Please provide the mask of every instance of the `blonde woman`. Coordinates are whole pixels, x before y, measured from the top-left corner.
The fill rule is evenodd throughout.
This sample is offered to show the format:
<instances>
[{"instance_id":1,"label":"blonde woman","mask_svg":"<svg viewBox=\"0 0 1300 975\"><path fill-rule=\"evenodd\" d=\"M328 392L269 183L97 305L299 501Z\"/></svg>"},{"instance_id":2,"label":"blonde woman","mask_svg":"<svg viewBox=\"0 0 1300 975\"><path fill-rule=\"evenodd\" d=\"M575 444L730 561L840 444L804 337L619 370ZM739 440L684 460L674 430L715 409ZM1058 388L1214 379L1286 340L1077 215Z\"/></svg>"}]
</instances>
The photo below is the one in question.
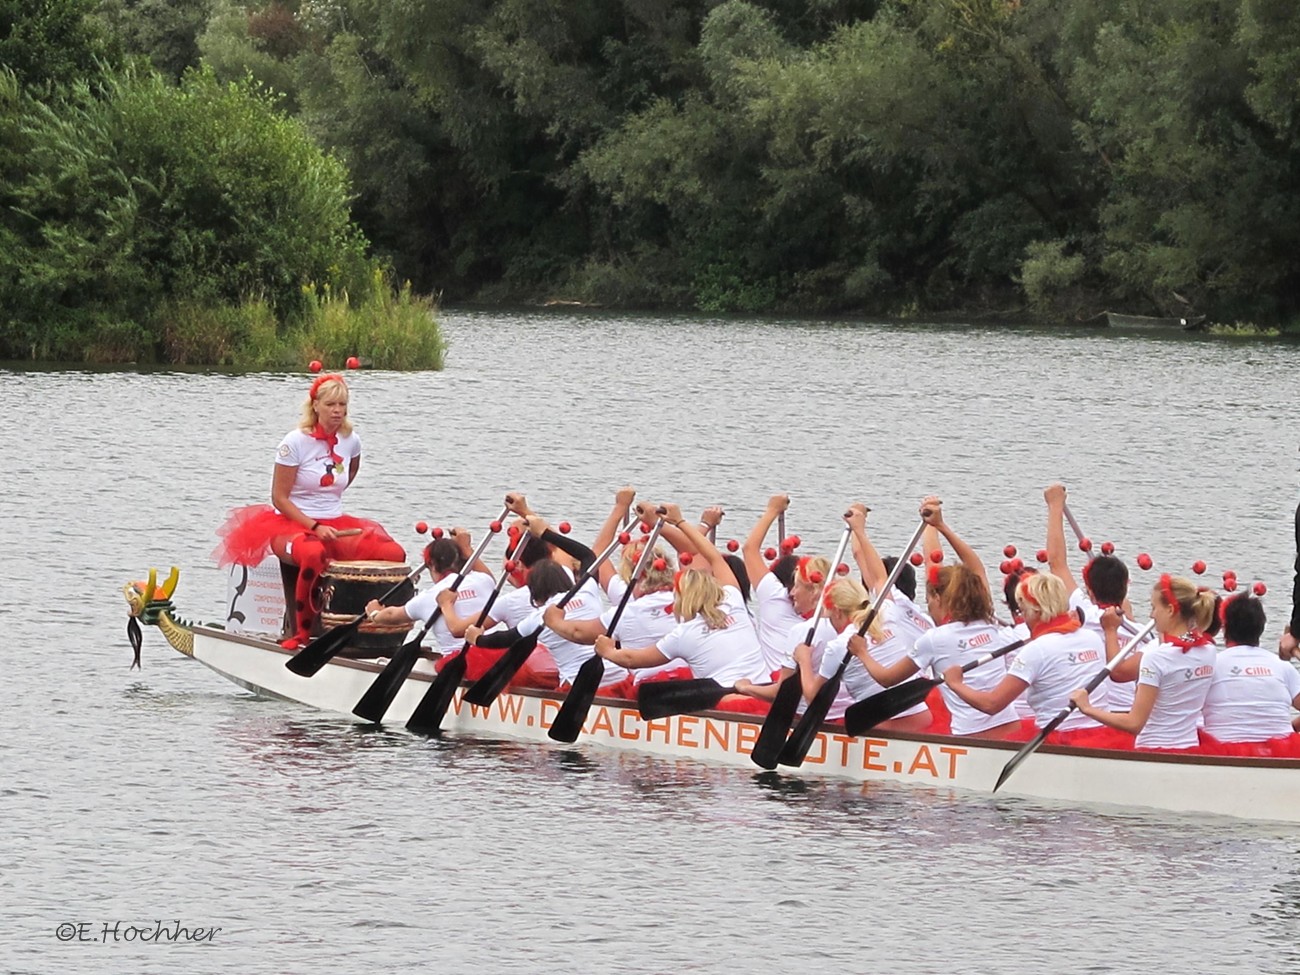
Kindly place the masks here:
<instances>
[{"instance_id":1,"label":"blonde woman","mask_svg":"<svg viewBox=\"0 0 1300 975\"><path fill-rule=\"evenodd\" d=\"M796 654L804 680L804 697L810 701L829 678L836 673L858 631L871 613L872 600L866 588L855 579L844 578L836 581L826 593L824 604L830 626L836 634L818 660L804 647ZM868 628L858 652L871 657L874 662L886 667L904 659L911 644L902 631L896 634L878 613ZM859 655L845 667L840 692L847 697L847 703L841 706L841 698L837 698L827 716L832 720L840 718L848 705L874 695L884 689L869 674ZM925 703L920 703L875 727L888 731L925 731L931 724L931 712Z\"/></svg>"},{"instance_id":2,"label":"blonde woman","mask_svg":"<svg viewBox=\"0 0 1300 975\"><path fill-rule=\"evenodd\" d=\"M754 626L747 613L734 574L723 556L697 527L684 520L678 505L665 505L662 510L666 523L678 529L706 564L711 574L690 569L677 573L674 584L673 615L676 624L670 633L646 646L619 648L613 639L602 634L595 641L596 652L615 665L632 670L663 666L676 657L686 661L695 678L710 678L727 687L741 680L764 682L769 674L760 651ZM717 708L763 714L769 704L733 693L723 698ZM653 508L642 503L642 518L654 518Z\"/></svg>"},{"instance_id":3,"label":"blonde woman","mask_svg":"<svg viewBox=\"0 0 1300 975\"><path fill-rule=\"evenodd\" d=\"M1159 641L1133 653L1115 667L1111 679L1138 680L1132 707L1128 712L1113 712L1093 705L1086 690L1080 688L1070 696L1081 712L1107 726L1136 736L1135 747L1140 750L1187 752L1199 751L1197 726L1215 674L1216 649L1212 636L1218 627L1216 594L1200 588L1189 579L1163 574L1152 590L1151 606ZM1106 658L1113 659L1120 651L1118 632L1120 614L1113 607L1104 612L1101 622L1106 635Z\"/></svg>"},{"instance_id":4,"label":"blonde woman","mask_svg":"<svg viewBox=\"0 0 1300 975\"><path fill-rule=\"evenodd\" d=\"M223 539L215 554L221 564L257 565L272 551L279 557L294 631L283 645L292 649L307 643L316 613L311 594L329 560L375 560L401 562L406 558L403 549L378 523L344 514L342 494L355 481L361 467L361 443L349 419L349 389L341 374L324 374L314 380L303 404L299 425L282 439L275 458L270 505L256 505L234 510L218 533ZM339 534L354 529L356 534Z\"/></svg>"},{"instance_id":5,"label":"blonde woman","mask_svg":"<svg viewBox=\"0 0 1300 975\"><path fill-rule=\"evenodd\" d=\"M1095 676L1106 663L1104 640L1096 630L1084 626L1078 614L1069 610L1069 594L1063 581L1055 575L1031 573L1021 577L1014 594L1031 639L1018 652L1001 681L991 689L978 689L966 683L959 665L949 667L943 674L946 685L962 700L986 714L998 713L1025 693L1035 726L1022 729L1022 735L1027 741L1069 704L1071 692ZM1048 743L1089 747L1132 748L1132 736L1101 725L1098 721L1076 711L1071 713L1047 739ZM1105 681L1096 693L1104 694Z\"/></svg>"}]
</instances>

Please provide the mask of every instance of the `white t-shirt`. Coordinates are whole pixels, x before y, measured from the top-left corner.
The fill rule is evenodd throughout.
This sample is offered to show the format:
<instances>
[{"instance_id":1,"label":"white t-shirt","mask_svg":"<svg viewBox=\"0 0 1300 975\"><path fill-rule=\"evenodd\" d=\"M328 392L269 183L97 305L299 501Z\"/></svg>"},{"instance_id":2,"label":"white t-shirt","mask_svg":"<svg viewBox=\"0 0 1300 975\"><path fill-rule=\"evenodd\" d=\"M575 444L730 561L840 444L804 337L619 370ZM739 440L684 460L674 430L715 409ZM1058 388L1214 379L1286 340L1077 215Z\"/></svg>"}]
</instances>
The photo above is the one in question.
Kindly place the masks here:
<instances>
[{"instance_id":1,"label":"white t-shirt","mask_svg":"<svg viewBox=\"0 0 1300 975\"><path fill-rule=\"evenodd\" d=\"M835 673L834 667L827 673L822 673L827 646L838 636L828 619L819 619L810 644L812 652L812 664L815 671L827 677ZM794 651L799 645L807 641L812 620L802 620L792 626L786 635L783 646L784 667L794 668ZM846 708L854 702L843 681L827 714L827 720L836 720L842 717ZM797 713L801 713L806 709L807 703L806 699L801 698Z\"/></svg>"},{"instance_id":2,"label":"white t-shirt","mask_svg":"<svg viewBox=\"0 0 1300 975\"><path fill-rule=\"evenodd\" d=\"M335 518L344 514L342 495L348 485L352 459L361 455L361 442L355 432L339 438L333 452L342 459L337 465L331 459L327 442L295 429L285 436L278 447L275 461L278 465L298 468L288 499L305 515L315 519ZM321 478L328 472L334 473L334 482L327 486L320 485Z\"/></svg>"},{"instance_id":3,"label":"white t-shirt","mask_svg":"<svg viewBox=\"0 0 1300 975\"><path fill-rule=\"evenodd\" d=\"M752 590L757 619L755 626L759 645L769 672L763 677L764 682L783 665L785 641L791 627L804 618L795 610L787 590L773 573L766 572Z\"/></svg>"},{"instance_id":4,"label":"white t-shirt","mask_svg":"<svg viewBox=\"0 0 1300 975\"><path fill-rule=\"evenodd\" d=\"M1292 732L1291 716L1293 703L1300 694L1300 671L1273 653L1255 646L1231 646L1220 652L1216 660L1210 688L1203 706L1204 726L1207 733L1222 742L1260 742L1288 735Z\"/></svg>"},{"instance_id":5,"label":"white t-shirt","mask_svg":"<svg viewBox=\"0 0 1300 975\"><path fill-rule=\"evenodd\" d=\"M1135 681L1114 681L1109 679L1101 684L1098 690L1105 689L1108 710L1122 712L1131 710L1136 686ZM1100 622L1102 611L1091 599L1083 588L1076 588L1069 597L1069 606L1072 611L1082 607L1084 614L1084 628L1094 631L1101 635L1104 647L1105 635ZM1134 635L1122 625L1117 634L1120 648L1123 649ZM1143 641L1143 645L1149 644L1154 637L1149 636ZM1134 653L1141 648L1135 648Z\"/></svg>"},{"instance_id":6,"label":"white t-shirt","mask_svg":"<svg viewBox=\"0 0 1300 975\"><path fill-rule=\"evenodd\" d=\"M1158 695L1146 724L1135 740L1135 747L1178 749L1195 747L1198 743L1197 726L1215 671L1216 650L1213 644L1198 645L1184 653L1179 647L1162 642L1143 650L1137 683L1157 687Z\"/></svg>"},{"instance_id":7,"label":"white t-shirt","mask_svg":"<svg viewBox=\"0 0 1300 975\"><path fill-rule=\"evenodd\" d=\"M1020 695L1012 702L1019 718L1035 718L1035 713L1027 701L1027 692ZM1016 623L1010 627L1010 634L1013 640L1028 642L1030 635L1028 626L1022 621ZM1011 651L1003 657L1009 671L1012 666L1018 651Z\"/></svg>"},{"instance_id":8,"label":"white t-shirt","mask_svg":"<svg viewBox=\"0 0 1300 975\"><path fill-rule=\"evenodd\" d=\"M656 644L662 654L669 659L679 657L686 661L696 678L711 678L726 686L734 685L737 680L746 679L756 683L767 683L771 673L759 648L755 627L745 609L743 598L736 587L726 585L720 607L726 615L726 626L712 630L700 616L682 622Z\"/></svg>"},{"instance_id":9,"label":"white t-shirt","mask_svg":"<svg viewBox=\"0 0 1300 975\"><path fill-rule=\"evenodd\" d=\"M573 681L583 663L596 654L593 646L575 643L557 634L542 624L543 609L535 608L526 619L519 624L518 631L523 637L541 630L539 641L550 653L556 664L561 684ZM600 589L595 579L588 579L575 595L563 608L565 620L584 620L599 619L603 607ZM626 678L628 671L606 660L602 686L619 682ZM547 602L547 606L557 604L563 597L562 593L553 596Z\"/></svg>"},{"instance_id":10,"label":"white t-shirt","mask_svg":"<svg viewBox=\"0 0 1300 975\"><path fill-rule=\"evenodd\" d=\"M493 629L515 628L534 611L531 601L531 595L527 587L523 586L502 593L495 602L490 615L492 619L498 621L498 625Z\"/></svg>"},{"instance_id":11,"label":"white t-shirt","mask_svg":"<svg viewBox=\"0 0 1300 975\"><path fill-rule=\"evenodd\" d=\"M1015 639L1009 628L985 622L951 622L935 627L921 636L908 655L921 670L927 667L938 677L950 666L965 664ZM939 686L952 717L952 734L957 735L972 734L1019 720L1015 708L1010 706L992 715L987 715L969 705L944 684ZM1004 661L1000 658L972 670L965 675L965 683L979 690L992 690L1000 683L1006 672Z\"/></svg>"},{"instance_id":12,"label":"white t-shirt","mask_svg":"<svg viewBox=\"0 0 1300 975\"><path fill-rule=\"evenodd\" d=\"M1047 723L1070 704L1070 694L1085 685L1106 666L1105 644L1100 634L1085 626L1071 633L1048 633L1032 640L1019 650L1008 668L1008 674L1025 682L1028 686L1024 696L1039 728L1045 727ZM1076 709L1057 727L1063 731L1097 727L1099 723ZM1089 698L1095 705L1102 708L1108 708L1107 682L1103 682Z\"/></svg>"},{"instance_id":13,"label":"white t-shirt","mask_svg":"<svg viewBox=\"0 0 1300 975\"><path fill-rule=\"evenodd\" d=\"M894 607L891 600L887 600L882 606L882 640L878 643L867 636L868 650L872 657L883 665L889 666L906 656L914 643L916 630L906 621L906 607ZM851 703L863 700L885 689L870 676L863 664L855 657L849 661L844 673L842 690L848 694ZM821 659L819 673L828 678L834 674L848 652L848 642L858 629L851 624L828 644ZM899 713L895 717L904 717L928 711L927 705L923 702Z\"/></svg>"},{"instance_id":14,"label":"white t-shirt","mask_svg":"<svg viewBox=\"0 0 1300 975\"><path fill-rule=\"evenodd\" d=\"M672 591L666 590L646 594L629 600L613 634L624 648L640 648L655 645L677 626L677 622L672 613L674 598ZM616 575L605 590L613 604L599 617L607 630L628 585ZM688 667L685 661L676 658L663 665L640 669L633 672L634 683L638 683L659 673Z\"/></svg>"},{"instance_id":15,"label":"white t-shirt","mask_svg":"<svg viewBox=\"0 0 1300 975\"><path fill-rule=\"evenodd\" d=\"M464 577L458 590L455 606L456 616L469 617L471 622L475 620L495 588L495 580L488 574L472 570ZM438 608L437 596L455 581L456 573L449 573L413 597L403 607L408 617L421 627ZM438 651L444 655L457 651L463 644L463 638L453 636L441 613L430 630L431 642Z\"/></svg>"}]
</instances>

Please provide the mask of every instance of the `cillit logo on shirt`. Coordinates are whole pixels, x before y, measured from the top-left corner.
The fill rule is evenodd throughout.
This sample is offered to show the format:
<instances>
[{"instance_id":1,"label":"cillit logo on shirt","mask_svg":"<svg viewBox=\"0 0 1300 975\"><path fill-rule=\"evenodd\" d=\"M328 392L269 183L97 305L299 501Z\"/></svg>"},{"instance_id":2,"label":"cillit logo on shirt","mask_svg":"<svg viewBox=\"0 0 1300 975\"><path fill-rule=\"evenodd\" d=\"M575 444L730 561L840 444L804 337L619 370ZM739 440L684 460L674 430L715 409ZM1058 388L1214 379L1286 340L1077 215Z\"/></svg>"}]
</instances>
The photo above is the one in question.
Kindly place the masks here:
<instances>
[{"instance_id":1,"label":"cillit logo on shirt","mask_svg":"<svg viewBox=\"0 0 1300 975\"><path fill-rule=\"evenodd\" d=\"M1204 665L1194 668L1189 668L1184 671L1184 676L1185 680L1201 679L1212 676L1215 668L1211 665Z\"/></svg>"},{"instance_id":2,"label":"cillit logo on shirt","mask_svg":"<svg viewBox=\"0 0 1300 975\"><path fill-rule=\"evenodd\" d=\"M1100 653L1096 650L1081 651L1083 652L1071 653L1067 656L1070 663L1090 663L1100 660Z\"/></svg>"},{"instance_id":3,"label":"cillit logo on shirt","mask_svg":"<svg viewBox=\"0 0 1300 975\"><path fill-rule=\"evenodd\" d=\"M1252 666L1244 669L1244 675L1252 677L1272 677L1273 675L1271 668L1263 666ZM1234 673L1238 670L1234 667L1233 669Z\"/></svg>"},{"instance_id":4,"label":"cillit logo on shirt","mask_svg":"<svg viewBox=\"0 0 1300 975\"><path fill-rule=\"evenodd\" d=\"M976 649L992 642L993 638L992 634L985 632L966 640L959 641L959 647L963 649Z\"/></svg>"}]
</instances>

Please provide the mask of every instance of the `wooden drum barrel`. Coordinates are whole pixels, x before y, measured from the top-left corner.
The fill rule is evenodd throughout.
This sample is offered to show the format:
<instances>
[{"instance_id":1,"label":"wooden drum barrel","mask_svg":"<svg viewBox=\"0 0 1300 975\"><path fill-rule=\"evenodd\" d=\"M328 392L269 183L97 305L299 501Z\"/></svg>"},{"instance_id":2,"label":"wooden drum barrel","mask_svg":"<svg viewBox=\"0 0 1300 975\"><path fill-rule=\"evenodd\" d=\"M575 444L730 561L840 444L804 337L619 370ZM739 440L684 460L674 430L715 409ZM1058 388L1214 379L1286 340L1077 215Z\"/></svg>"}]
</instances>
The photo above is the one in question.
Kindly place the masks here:
<instances>
[{"instance_id":1,"label":"wooden drum barrel","mask_svg":"<svg viewBox=\"0 0 1300 975\"><path fill-rule=\"evenodd\" d=\"M415 593L414 585L406 579L412 569L403 563L380 561L333 561L323 573L316 591L316 603L320 609L312 629L312 635L317 636L335 627L352 621L356 616L364 614L367 603L372 599L383 599L385 606L404 605ZM367 620L362 622L355 636L343 650L342 656L354 658L370 658L391 655L407 638L413 624L410 620L399 624L380 625ZM389 596L389 590L399 583L399 588Z\"/></svg>"}]
</instances>

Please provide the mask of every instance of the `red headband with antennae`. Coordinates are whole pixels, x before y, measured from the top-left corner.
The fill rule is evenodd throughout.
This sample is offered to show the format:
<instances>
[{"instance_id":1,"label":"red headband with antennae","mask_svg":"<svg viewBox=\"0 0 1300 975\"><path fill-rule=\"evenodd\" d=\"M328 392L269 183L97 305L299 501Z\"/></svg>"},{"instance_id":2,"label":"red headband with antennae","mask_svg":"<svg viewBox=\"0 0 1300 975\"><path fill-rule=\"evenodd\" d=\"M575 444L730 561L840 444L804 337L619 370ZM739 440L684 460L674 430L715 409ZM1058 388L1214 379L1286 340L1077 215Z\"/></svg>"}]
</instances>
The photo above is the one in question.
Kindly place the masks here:
<instances>
[{"instance_id":1,"label":"red headband with antennae","mask_svg":"<svg viewBox=\"0 0 1300 975\"><path fill-rule=\"evenodd\" d=\"M309 398L314 402L321 386L328 381L335 380L342 384L346 387L346 382L343 376L339 374L322 374L314 380L309 389Z\"/></svg>"},{"instance_id":2,"label":"red headband with antennae","mask_svg":"<svg viewBox=\"0 0 1300 975\"><path fill-rule=\"evenodd\" d=\"M1163 573L1159 579L1159 588L1168 606L1175 611L1181 616L1183 612L1180 602L1174 593L1172 586L1172 577L1167 573Z\"/></svg>"}]
</instances>

